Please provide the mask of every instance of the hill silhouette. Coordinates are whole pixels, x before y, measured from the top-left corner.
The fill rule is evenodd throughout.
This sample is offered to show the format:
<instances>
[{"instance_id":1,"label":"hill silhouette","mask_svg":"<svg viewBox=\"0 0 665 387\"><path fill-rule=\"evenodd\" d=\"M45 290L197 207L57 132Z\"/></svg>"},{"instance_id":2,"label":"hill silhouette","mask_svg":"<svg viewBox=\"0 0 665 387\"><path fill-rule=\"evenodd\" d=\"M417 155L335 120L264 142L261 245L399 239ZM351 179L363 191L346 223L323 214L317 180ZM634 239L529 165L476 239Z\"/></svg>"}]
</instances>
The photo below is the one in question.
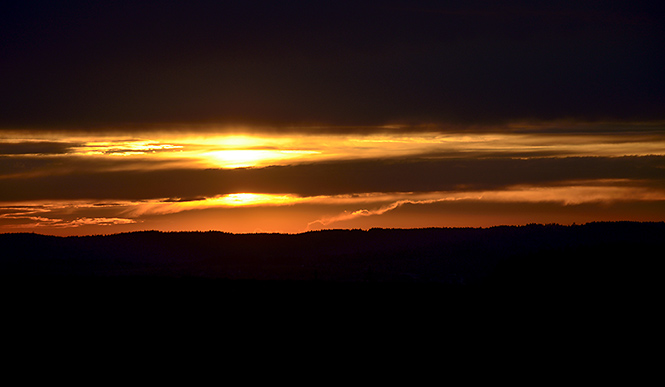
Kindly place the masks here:
<instances>
[{"instance_id":1,"label":"hill silhouette","mask_svg":"<svg viewBox=\"0 0 665 387\"><path fill-rule=\"evenodd\" d=\"M44 333L49 337L99 337L110 332L112 340L142 340L147 333L163 346L175 332L186 340L196 337L200 342L237 333L260 340L297 338L311 345L357 345L370 340L383 349L396 337L404 342L437 343L444 349L457 339L459 348L474 350L473 342L505 349L519 342L531 351L547 348L574 348L582 343L601 353L620 342L631 342L637 334L649 340L649 322L657 320L665 223L608 222L569 226L551 225L502 226L487 228L459 228L330 230L293 234L232 234L220 232L166 232L146 231L102 236L58 237L35 234L0 234L0 291L4 297L2 309L15 332Z\"/></svg>"},{"instance_id":2,"label":"hill silhouette","mask_svg":"<svg viewBox=\"0 0 665 387\"><path fill-rule=\"evenodd\" d=\"M111 278L168 278L357 283L407 283L507 287L579 286L585 284L603 285L647 281L663 247L665 223L602 222L571 226L551 225L501 226L486 228L458 228L329 230L292 234L234 234L219 232L168 232L146 231L101 236L57 237L30 233L0 234L1 255L0 272L4 279Z\"/></svg>"}]
</instances>

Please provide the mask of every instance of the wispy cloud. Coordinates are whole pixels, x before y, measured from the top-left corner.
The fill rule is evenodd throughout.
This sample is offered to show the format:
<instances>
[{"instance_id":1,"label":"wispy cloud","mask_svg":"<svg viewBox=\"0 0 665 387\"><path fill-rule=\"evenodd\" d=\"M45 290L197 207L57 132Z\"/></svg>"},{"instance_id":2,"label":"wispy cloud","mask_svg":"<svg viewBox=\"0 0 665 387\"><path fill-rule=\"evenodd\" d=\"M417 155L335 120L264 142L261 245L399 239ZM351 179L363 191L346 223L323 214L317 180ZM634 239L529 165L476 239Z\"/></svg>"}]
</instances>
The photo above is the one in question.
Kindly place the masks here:
<instances>
[{"instance_id":1,"label":"wispy cloud","mask_svg":"<svg viewBox=\"0 0 665 387\"><path fill-rule=\"evenodd\" d=\"M459 200L461 198L448 197L444 197L446 198L421 200L400 200L371 210L365 209L361 209L350 212L346 211L337 215L329 217L324 217L308 223L307 230L311 229L314 225L319 224L325 226L342 221L350 220L361 217L366 217L370 216L381 215L385 213L396 209L406 204L430 204L438 202L455 200Z\"/></svg>"},{"instance_id":2,"label":"wispy cloud","mask_svg":"<svg viewBox=\"0 0 665 387\"><path fill-rule=\"evenodd\" d=\"M24 155L57 155L69 153L77 144L64 141L36 140L27 139L7 141L0 138L0 155L11 155L15 156Z\"/></svg>"},{"instance_id":3,"label":"wispy cloud","mask_svg":"<svg viewBox=\"0 0 665 387\"><path fill-rule=\"evenodd\" d=\"M0 230L5 229L24 229L47 228L57 229L70 228L76 228L84 226L110 226L137 223L136 219L125 217L120 217L78 216L72 217L72 213L81 213L96 209L105 209L107 212L119 208L119 205L115 205L73 202L74 203L28 204L22 204L14 206L8 206L0 207Z\"/></svg>"},{"instance_id":4,"label":"wispy cloud","mask_svg":"<svg viewBox=\"0 0 665 387\"><path fill-rule=\"evenodd\" d=\"M479 201L499 203L541 203L545 202L556 203L563 206L576 205L587 203L608 203L632 201L665 201L665 190L657 190L641 187L624 187L612 185L622 182L588 182L589 185L570 185L554 187L518 186L506 189L491 191L467 191L439 193L413 194L414 197L423 196L440 196L438 198L424 199L404 199L395 201L373 209L359 209L351 211L345 211L333 216L322 217L307 224L307 231L317 224L327 226L338 222L351 220L362 217L378 216L394 210L406 204L421 205L454 201Z\"/></svg>"},{"instance_id":5,"label":"wispy cloud","mask_svg":"<svg viewBox=\"0 0 665 387\"><path fill-rule=\"evenodd\" d=\"M8 219L22 220L22 223L14 224L7 224L2 226L2 228L9 229L24 229L47 228L77 228L77 227L94 225L95 226L111 226L137 223L137 220L126 218L79 218L67 221L67 220L52 218L29 216L31 217L4 217Z\"/></svg>"}]
</instances>

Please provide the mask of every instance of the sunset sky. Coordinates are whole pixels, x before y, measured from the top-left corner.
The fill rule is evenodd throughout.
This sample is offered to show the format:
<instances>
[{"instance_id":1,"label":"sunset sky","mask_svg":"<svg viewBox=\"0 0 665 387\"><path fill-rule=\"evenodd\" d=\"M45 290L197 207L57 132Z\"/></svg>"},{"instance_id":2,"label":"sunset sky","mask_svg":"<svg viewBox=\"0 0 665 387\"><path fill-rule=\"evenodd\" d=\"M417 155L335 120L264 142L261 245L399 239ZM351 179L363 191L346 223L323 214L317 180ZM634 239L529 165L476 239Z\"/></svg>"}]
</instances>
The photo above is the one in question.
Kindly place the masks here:
<instances>
[{"instance_id":1,"label":"sunset sky","mask_svg":"<svg viewBox=\"0 0 665 387\"><path fill-rule=\"evenodd\" d=\"M9 1L0 11L0 231L68 235L106 234L138 230L218 230L232 232L296 232L332 228L493 226L507 224L548 223L568 224L610 220L665 221L665 8L654 1L491 2L487 1L54 1Z\"/></svg>"}]
</instances>

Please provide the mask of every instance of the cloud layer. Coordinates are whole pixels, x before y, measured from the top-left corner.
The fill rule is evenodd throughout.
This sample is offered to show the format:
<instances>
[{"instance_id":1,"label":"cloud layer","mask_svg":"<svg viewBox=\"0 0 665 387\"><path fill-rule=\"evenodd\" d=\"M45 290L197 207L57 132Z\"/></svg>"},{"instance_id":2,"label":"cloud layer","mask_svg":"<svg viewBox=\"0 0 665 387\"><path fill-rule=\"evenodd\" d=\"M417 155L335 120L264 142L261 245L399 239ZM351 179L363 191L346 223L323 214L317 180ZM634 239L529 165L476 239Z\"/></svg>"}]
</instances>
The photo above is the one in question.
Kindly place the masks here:
<instances>
[{"instance_id":1,"label":"cloud layer","mask_svg":"<svg viewBox=\"0 0 665 387\"><path fill-rule=\"evenodd\" d=\"M272 2L264 1L223 2L203 1L164 4L148 2L50 2L26 0L5 8L0 16L0 128L35 127L92 127L155 123L222 122L285 125L320 122L350 125L381 124L401 122L498 123L522 119L645 120L663 119L665 99L663 6L653 1L623 1L608 3L573 1L551 3L468 1L461 2L401 1Z\"/></svg>"},{"instance_id":2,"label":"cloud layer","mask_svg":"<svg viewBox=\"0 0 665 387\"><path fill-rule=\"evenodd\" d=\"M517 185L555 185L577 181L604 180L622 180L656 188L663 188L665 179L665 156L626 157L617 158L583 157L521 159L478 159L450 158L435 160L380 160L346 161L252 169L181 169L110 171L98 172L86 171L63 174L28 175L0 178L0 201L45 200L141 200L161 198L187 198L208 197L236 193L288 193L302 196L335 195L378 192L413 192L499 189Z\"/></svg>"}]
</instances>

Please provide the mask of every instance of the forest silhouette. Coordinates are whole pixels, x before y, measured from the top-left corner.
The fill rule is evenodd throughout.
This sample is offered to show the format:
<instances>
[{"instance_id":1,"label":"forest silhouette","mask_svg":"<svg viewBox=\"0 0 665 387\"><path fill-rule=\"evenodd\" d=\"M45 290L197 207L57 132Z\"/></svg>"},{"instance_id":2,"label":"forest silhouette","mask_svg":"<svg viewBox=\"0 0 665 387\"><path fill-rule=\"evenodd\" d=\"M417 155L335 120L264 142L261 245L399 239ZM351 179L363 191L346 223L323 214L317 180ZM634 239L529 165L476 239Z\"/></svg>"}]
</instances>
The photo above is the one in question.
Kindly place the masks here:
<instances>
[{"instance_id":1,"label":"forest silhouette","mask_svg":"<svg viewBox=\"0 0 665 387\"><path fill-rule=\"evenodd\" d=\"M293 234L233 234L221 232L168 232L146 231L108 235L69 237L59 237L28 233L1 234L2 255L0 273L4 280L109 279L198 279L348 283L402 283L471 286L515 287L606 286L646 280L663 246L665 223L613 222L598 222L573 226L551 225L501 226L486 228L373 229L367 230L327 230Z\"/></svg>"},{"instance_id":2,"label":"forest silhouette","mask_svg":"<svg viewBox=\"0 0 665 387\"><path fill-rule=\"evenodd\" d=\"M59 237L28 233L0 234L0 289L3 295L3 309L16 323L16 329L56 324L68 332L89 331L101 324L110 332L122 332L130 337L155 329L166 337L184 323L189 332L215 332L223 326L226 332L242 332L253 337L276 337L275 326L301 338L301 329L311 332L322 325L339 337L386 339L379 327L392 327L392 332L427 342L435 337L450 339L458 332L481 341L502 338L513 344L517 338L531 344L533 336L557 346L582 336L604 349L607 327L621 328L626 320L639 327L654 318L661 287L660 264L665 232L665 223L607 222L565 226L555 224L474 228L335 230L313 231L300 234L233 234L221 232L166 232L148 231L96 236ZM133 325L132 321L148 321L143 329Z\"/></svg>"}]
</instances>

